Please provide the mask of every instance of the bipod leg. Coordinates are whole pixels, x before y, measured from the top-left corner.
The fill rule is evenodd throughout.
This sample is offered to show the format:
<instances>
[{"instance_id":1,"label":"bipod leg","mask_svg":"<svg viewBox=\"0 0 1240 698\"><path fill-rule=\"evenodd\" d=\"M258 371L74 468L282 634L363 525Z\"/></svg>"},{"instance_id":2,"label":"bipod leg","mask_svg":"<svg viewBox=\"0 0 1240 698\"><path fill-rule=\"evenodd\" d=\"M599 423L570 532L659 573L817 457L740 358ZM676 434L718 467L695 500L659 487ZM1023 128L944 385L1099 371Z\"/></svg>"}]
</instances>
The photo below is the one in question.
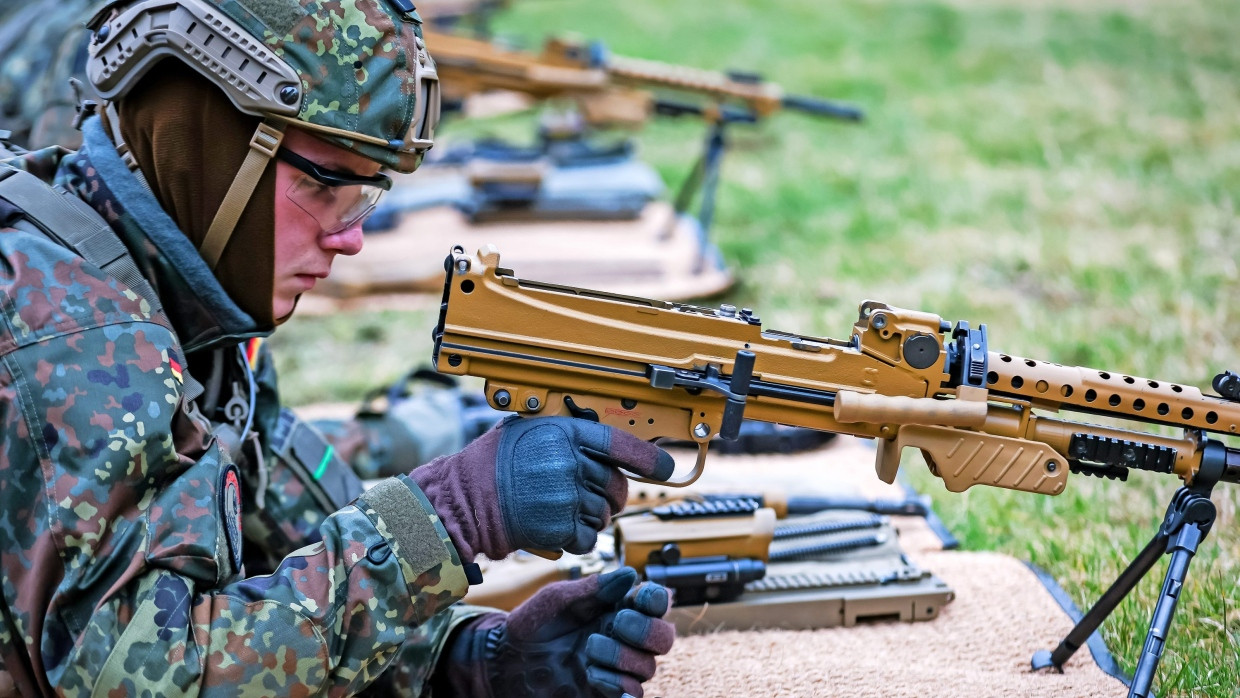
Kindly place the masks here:
<instances>
[{"instance_id":1,"label":"bipod leg","mask_svg":"<svg viewBox=\"0 0 1240 698\"><path fill-rule=\"evenodd\" d=\"M1178 528L1168 546L1171 556L1159 599L1154 610L1144 646L1133 677L1129 698L1147 698L1168 637L1170 627L1187 575L1189 565L1213 523L1217 511L1209 498L1195 493L1189 493L1183 506Z\"/></svg>"},{"instance_id":2,"label":"bipod leg","mask_svg":"<svg viewBox=\"0 0 1240 698\"><path fill-rule=\"evenodd\" d=\"M726 147L725 130L727 121L722 119L712 123L702 154L696 162L693 169L678 191L674 204L674 214L660 238L665 239L670 237L681 216L687 213L696 195L700 191L702 195L698 216L700 235L697 258L693 268L695 274L701 272L706 262L707 252L708 231L712 224L722 156Z\"/></svg>"},{"instance_id":3,"label":"bipod leg","mask_svg":"<svg viewBox=\"0 0 1240 698\"><path fill-rule=\"evenodd\" d=\"M1062 672L1062 667L1137 584L1149 571L1166 550L1168 539L1161 528L1158 532L1108 589L1082 617L1053 651L1039 650L1033 657L1031 663L1033 669L1038 670L1052 667L1058 672Z\"/></svg>"},{"instance_id":4,"label":"bipod leg","mask_svg":"<svg viewBox=\"0 0 1240 698\"><path fill-rule=\"evenodd\" d=\"M1165 576L1161 594L1154 610L1144 647L1131 684L1129 698L1147 698L1162 654L1189 565L1200 543L1208 532L1215 518L1216 510L1209 498L1211 484L1203 487L1182 487L1175 494L1158 533L1074 627L1054 651L1040 651L1034 655L1031 663L1034 670L1052 667L1059 672L1068 660L1164 554L1170 553L1171 559Z\"/></svg>"},{"instance_id":5,"label":"bipod leg","mask_svg":"<svg viewBox=\"0 0 1240 698\"><path fill-rule=\"evenodd\" d=\"M699 212L699 220L704 233L708 232L712 223L716 196L723 153L726 147L725 130L726 121L720 121L713 124L708 140L703 171L702 200Z\"/></svg>"},{"instance_id":6,"label":"bipod leg","mask_svg":"<svg viewBox=\"0 0 1240 698\"><path fill-rule=\"evenodd\" d=\"M701 186L709 157L709 138L708 145L695 162L689 174L681 184L673 202L673 208L674 214L660 238L667 239L671 237L673 231L679 220L680 216L687 212Z\"/></svg>"}]
</instances>

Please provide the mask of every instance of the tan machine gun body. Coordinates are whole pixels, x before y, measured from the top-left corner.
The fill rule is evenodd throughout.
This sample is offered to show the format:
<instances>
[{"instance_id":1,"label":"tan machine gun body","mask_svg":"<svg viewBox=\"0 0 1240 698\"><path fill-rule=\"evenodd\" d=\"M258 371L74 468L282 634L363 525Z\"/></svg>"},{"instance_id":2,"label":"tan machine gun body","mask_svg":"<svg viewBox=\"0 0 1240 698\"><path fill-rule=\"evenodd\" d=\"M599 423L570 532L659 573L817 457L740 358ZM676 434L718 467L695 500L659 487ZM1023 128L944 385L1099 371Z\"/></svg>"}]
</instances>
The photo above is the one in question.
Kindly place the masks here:
<instances>
[{"instance_id":1,"label":"tan machine gun body","mask_svg":"<svg viewBox=\"0 0 1240 698\"><path fill-rule=\"evenodd\" d=\"M636 126L645 123L656 110L655 90L697 95L710 103L695 110L710 121L722 118L721 104L742 108L758 120L786 108L847 120L860 120L861 112L813 98L785 95L779 86L751 76L726 74L658 62L607 55L598 45L587 45L563 39L550 39L539 54L504 48L486 40L428 30L425 38L435 57L445 100L454 101L489 90L507 90L525 94L536 100L562 98L575 102L587 123L596 126Z\"/></svg>"},{"instance_id":2,"label":"tan machine gun body","mask_svg":"<svg viewBox=\"0 0 1240 698\"><path fill-rule=\"evenodd\" d=\"M989 351L985 327L952 326L936 315L864 302L848 342L764 330L757 315L725 305L718 309L614 295L523 280L499 266L499 252L490 246L471 256L456 248L451 257L435 347L435 365L440 372L484 377L491 406L528 415L570 415L595 419L645 438L674 437L698 442L701 454L693 471L673 484L688 485L701 474L710 437L734 434L742 417L878 439L878 476L892 483L904 448L919 448L933 472L954 492L979 484L1049 494L1062 493L1069 471L1123 479L1130 467L1174 474L1190 484L1201 465L1207 443L1204 432L1235 434L1240 427L1240 404L1181 385L1025 359ZM1084 412L1132 422L1183 428L1178 437L1034 414L1034 410ZM1240 482L1240 450L1226 449L1220 457L1220 480Z\"/></svg>"}]
</instances>

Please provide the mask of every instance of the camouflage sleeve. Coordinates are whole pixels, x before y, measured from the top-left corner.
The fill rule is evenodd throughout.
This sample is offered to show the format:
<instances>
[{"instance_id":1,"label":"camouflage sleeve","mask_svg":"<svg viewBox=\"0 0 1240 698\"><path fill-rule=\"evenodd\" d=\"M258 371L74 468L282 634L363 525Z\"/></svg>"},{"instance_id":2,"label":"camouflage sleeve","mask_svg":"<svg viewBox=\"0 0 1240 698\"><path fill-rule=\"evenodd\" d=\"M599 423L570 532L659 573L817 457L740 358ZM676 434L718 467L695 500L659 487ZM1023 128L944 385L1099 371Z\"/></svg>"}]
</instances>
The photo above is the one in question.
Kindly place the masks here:
<instances>
[{"instance_id":1,"label":"camouflage sleeve","mask_svg":"<svg viewBox=\"0 0 1240 698\"><path fill-rule=\"evenodd\" d=\"M249 480L262 484L264 506L259 510L252 503L257 494L249 483L244 483L247 495L244 520L246 568L251 574L256 570L274 570L284 556L296 548L320 540L320 524L332 513L308 489L304 473L294 472L298 465L281 459L274 451L267 435L277 433L281 411L277 375L269 343L256 339L247 341L243 349L254 370L259 391L255 418L264 436L263 477L251 471ZM365 693L377 696L417 696L422 693L449 634L461 621L492 609L455 604L430 620L410 629L390 666ZM336 452L340 456L340 445L337 441Z\"/></svg>"},{"instance_id":2,"label":"camouflage sleeve","mask_svg":"<svg viewBox=\"0 0 1240 698\"><path fill-rule=\"evenodd\" d=\"M205 589L173 570L149 569L131 579L121 591L98 607L77 643L58 689L129 694L201 691L205 695L309 694L350 695L363 689L385 672L402 648L429 659L428 676L435 656L419 648L436 648L444 629L435 614L460 598L466 583L458 563L427 565L403 549L375 507L360 502L330 516L323 528L323 541L294 553L271 575L238 580L215 589Z\"/></svg>"},{"instance_id":3,"label":"camouflage sleeve","mask_svg":"<svg viewBox=\"0 0 1240 698\"><path fill-rule=\"evenodd\" d=\"M184 406L175 336L145 315L139 298L118 291L110 282L68 262L25 282L38 287L56 277L59 291L9 298L0 355L0 537L3 592L0 605L0 682L24 694L191 695L354 694L382 673L413 634L461 597L468 586L457 554L423 494L406 478L390 479L355 503L329 515L319 528L321 541L290 554L270 576L240 577L241 532L238 472Z\"/></svg>"},{"instance_id":4,"label":"camouflage sleeve","mask_svg":"<svg viewBox=\"0 0 1240 698\"><path fill-rule=\"evenodd\" d=\"M411 630L409 637L399 650L390 667L361 695L388 698L431 698L431 686L439 677L436 669L440 658L444 655L453 632L465 621L480 615L503 612L495 609L458 603L436 616L430 621ZM433 696L452 694L435 691Z\"/></svg>"}]
</instances>

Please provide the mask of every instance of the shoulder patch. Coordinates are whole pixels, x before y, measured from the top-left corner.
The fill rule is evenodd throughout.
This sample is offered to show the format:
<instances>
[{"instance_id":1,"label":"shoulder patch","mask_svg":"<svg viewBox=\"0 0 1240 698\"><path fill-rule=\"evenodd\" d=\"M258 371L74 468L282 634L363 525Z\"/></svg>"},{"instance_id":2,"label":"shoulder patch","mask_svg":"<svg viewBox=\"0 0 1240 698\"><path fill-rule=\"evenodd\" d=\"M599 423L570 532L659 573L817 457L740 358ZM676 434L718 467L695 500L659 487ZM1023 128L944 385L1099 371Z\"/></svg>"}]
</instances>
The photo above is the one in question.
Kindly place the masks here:
<instances>
[{"instance_id":1,"label":"shoulder patch","mask_svg":"<svg viewBox=\"0 0 1240 698\"><path fill-rule=\"evenodd\" d=\"M222 471L218 492L220 513L234 571L241 571L242 565L241 496L241 489L239 481L239 471L235 464L229 463Z\"/></svg>"}]
</instances>

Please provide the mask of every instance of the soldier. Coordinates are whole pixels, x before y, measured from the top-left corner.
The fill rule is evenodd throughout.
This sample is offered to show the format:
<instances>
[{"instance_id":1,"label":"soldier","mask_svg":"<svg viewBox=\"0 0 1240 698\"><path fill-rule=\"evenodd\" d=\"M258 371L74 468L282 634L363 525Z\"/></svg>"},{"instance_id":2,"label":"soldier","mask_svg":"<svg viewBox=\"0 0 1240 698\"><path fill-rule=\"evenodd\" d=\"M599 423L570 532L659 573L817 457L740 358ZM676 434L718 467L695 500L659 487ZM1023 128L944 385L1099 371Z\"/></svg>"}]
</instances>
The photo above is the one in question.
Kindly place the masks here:
<instances>
[{"instance_id":1,"label":"soldier","mask_svg":"<svg viewBox=\"0 0 1240 698\"><path fill-rule=\"evenodd\" d=\"M76 148L80 143L80 133L71 126L78 97L70 83L70 78L81 77L85 69L86 41L85 19L90 15L89 6L101 4L101 0L31 0L27 2L12 2L7 9L0 9L0 129L11 131L13 142L32 149L55 145ZM88 84L78 83L86 96L94 97Z\"/></svg>"},{"instance_id":2,"label":"soldier","mask_svg":"<svg viewBox=\"0 0 1240 698\"><path fill-rule=\"evenodd\" d=\"M661 480L671 476L672 458L655 446L593 422L560 418L507 420L462 450L363 491L355 475L314 430L280 407L274 377L258 340L291 315L300 295L328 273L334 256L359 251L362 221L391 182L381 170L413 171L430 145L438 112L436 76L412 4L404 0L115 0L91 19L89 78L106 103L97 116L84 104L81 149L33 151L0 165L0 359L0 695L75 695L447 693L486 696L638 695L672 641L666 589L637 582L632 569L549 587L509 615L455 603L479 577L473 556L502 557L520 548L585 552L625 500L625 471Z\"/></svg>"}]
</instances>

